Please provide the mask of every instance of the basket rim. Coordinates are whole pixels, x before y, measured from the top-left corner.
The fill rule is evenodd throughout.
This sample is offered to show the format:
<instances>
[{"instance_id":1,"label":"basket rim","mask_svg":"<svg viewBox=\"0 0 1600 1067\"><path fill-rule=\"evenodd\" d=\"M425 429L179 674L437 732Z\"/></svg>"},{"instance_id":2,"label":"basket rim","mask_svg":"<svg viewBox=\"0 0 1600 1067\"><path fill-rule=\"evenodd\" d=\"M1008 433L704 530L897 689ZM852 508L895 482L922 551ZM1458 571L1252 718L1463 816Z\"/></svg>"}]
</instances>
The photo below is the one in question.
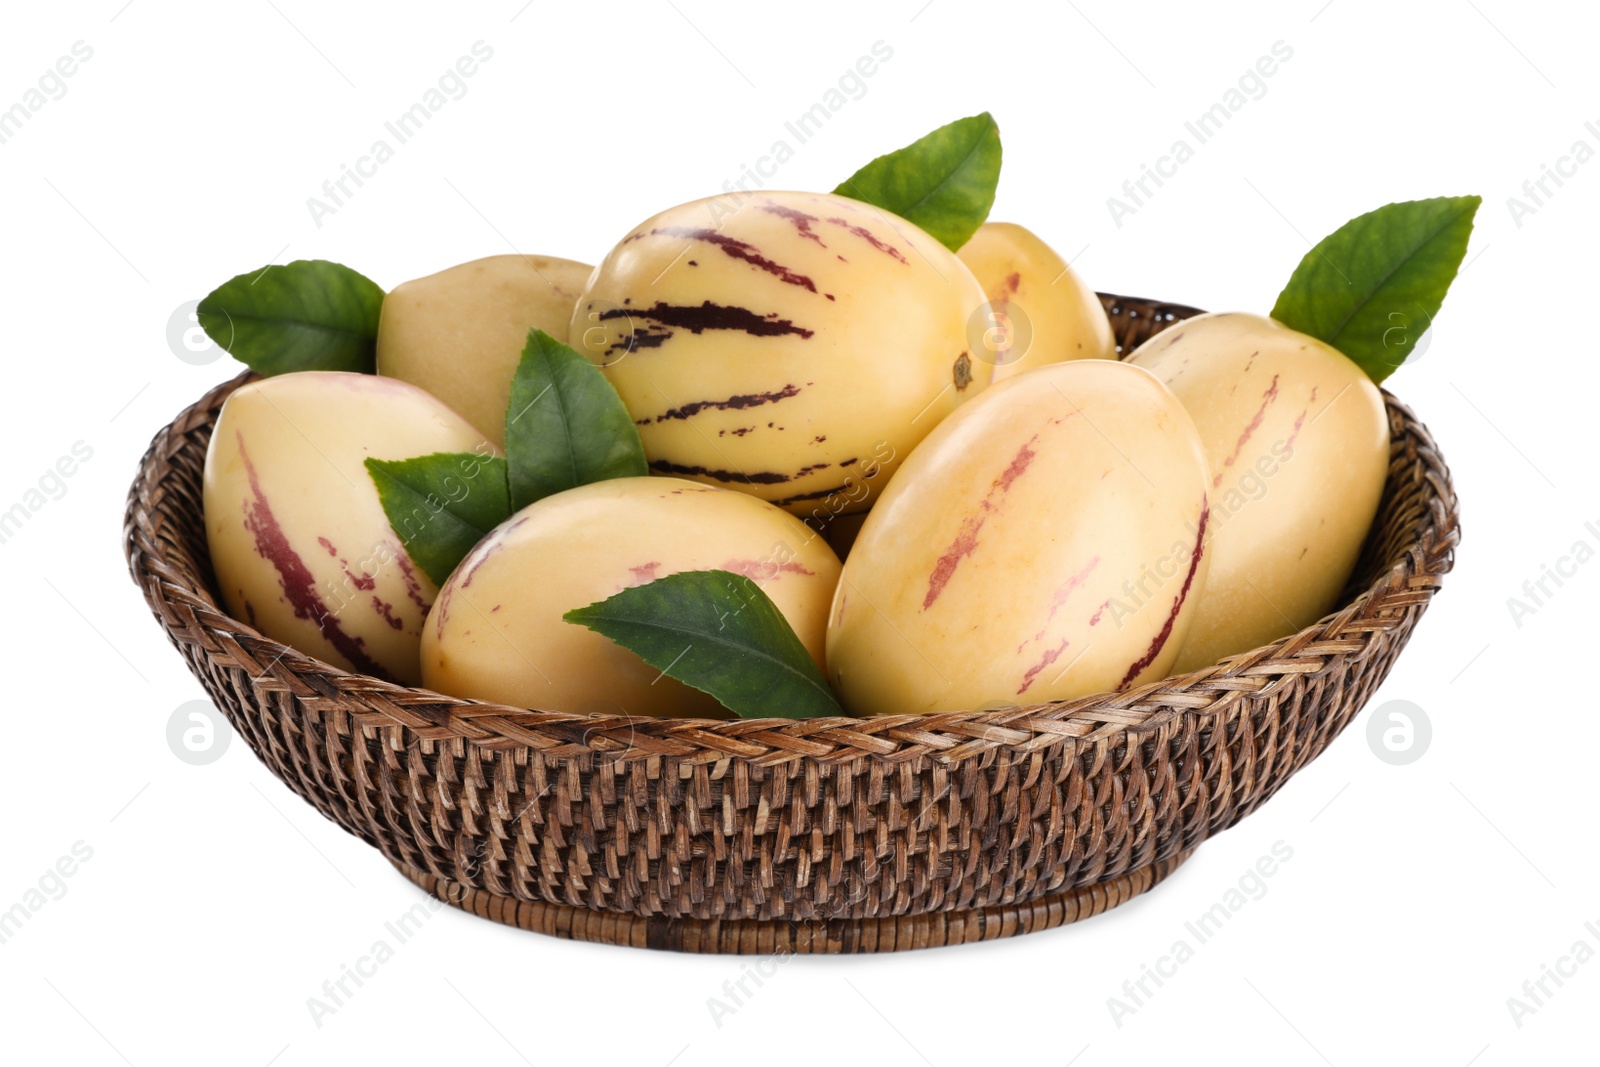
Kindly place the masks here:
<instances>
[{"instance_id":1,"label":"basket rim","mask_svg":"<svg viewBox=\"0 0 1600 1067\"><path fill-rule=\"evenodd\" d=\"M520 747L574 754L585 751L617 757L668 756L699 762L739 757L770 765L808 757L830 761L864 755L894 758L923 754L956 761L1000 746L1025 752L1062 740L1099 741L1125 730L1152 730L1179 713L1222 714L1245 698L1268 696L1295 676L1326 672L1343 659L1362 656L1382 633L1402 625L1409 607L1425 607L1452 562L1460 534L1457 500L1448 471L1428 431L1408 406L1380 386L1394 441L1397 430L1416 441L1432 468L1423 473L1427 510L1404 545L1391 550L1399 558L1336 610L1293 634L1198 669L1121 690L995 710L949 711L867 717L724 719L602 715L535 710L442 694L342 669L274 640L229 615L171 539L153 536L147 501L163 500L169 480L179 475L168 459L195 446L194 431L208 433L225 398L257 375L247 370L207 391L155 434L130 489L124 523L124 552L134 581L141 587L170 639L182 646L171 622L157 606L157 592L192 613L236 662L253 664L252 684L353 713L363 724L407 727L427 742L470 742L495 748ZM1132 304L1176 321L1203 312L1185 305L1100 293L1105 306ZM1379 599L1394 607L1389 623L1371 619L1352 637L1344 627Z\"/></svg>"}]
</instances>

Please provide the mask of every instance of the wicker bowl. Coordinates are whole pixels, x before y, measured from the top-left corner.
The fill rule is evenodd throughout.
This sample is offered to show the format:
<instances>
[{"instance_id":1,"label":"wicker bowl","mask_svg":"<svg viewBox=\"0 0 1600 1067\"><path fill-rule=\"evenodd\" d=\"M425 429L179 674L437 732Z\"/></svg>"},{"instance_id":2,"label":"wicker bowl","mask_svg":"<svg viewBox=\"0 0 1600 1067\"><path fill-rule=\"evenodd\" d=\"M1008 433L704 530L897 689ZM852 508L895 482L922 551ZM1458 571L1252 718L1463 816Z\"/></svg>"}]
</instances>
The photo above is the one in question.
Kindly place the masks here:
<instances>
[{"instance_id":1,"label":"wicker bowl","mask_svg":"<svg viewBox=\"0 0 1600 1067\"><path fill-rule=\"evenodd\" d=\"M213 700L271 771L327 817L378 849L413 882L449 903L500 922L561 937L693 952L873 952L979 941L1053 927L1102 912L1154 886L1202 841L1251 813L1353 719L1385 676L1452 563L1460 528L1449 473L1425 427L1386 393L1393 449L1383 501L1341 609L1292 636L1201 670L1115 693L1011 710L853 719L730 721L650 719L548 713L468 701L348 673L268 639L220 609L206 548L200 489L204 456L221 404L248 374L210 391L155 436L130 491L124 531L127 561L154 614ZM1124 354L1195 308L1103 295Z\"/></svg>"}]
</instances>

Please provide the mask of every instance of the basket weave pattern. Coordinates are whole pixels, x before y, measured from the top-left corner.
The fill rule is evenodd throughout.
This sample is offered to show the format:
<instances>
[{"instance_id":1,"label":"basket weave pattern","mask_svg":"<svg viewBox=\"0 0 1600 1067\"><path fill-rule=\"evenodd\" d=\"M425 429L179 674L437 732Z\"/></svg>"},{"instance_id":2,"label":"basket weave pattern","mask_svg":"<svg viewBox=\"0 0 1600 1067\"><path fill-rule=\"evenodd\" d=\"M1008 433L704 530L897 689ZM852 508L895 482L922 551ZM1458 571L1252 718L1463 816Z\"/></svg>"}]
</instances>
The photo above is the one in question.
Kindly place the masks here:
<instances>
[{"instance_id":1,"label":"basket weave pattern","mask_svg":"<svg viewBox=\"0 0 1600 1067\"><path fill-rule=\"evenodd\" d=\"M244 375L206 394L154 438L129 495L124 536L129 567L155 615L217 705L275 774L327 817L380 850L415 882L483 915L565 936L696 950L755 951L796 944L797 923L832 931L832 951L900 947L1000 936L1083 917L1150 887L1202 841L1251 813L1348 724L1382 680L1451 564L1460 529L1448 471L1424 426L1386 393L1393 445L1386 492L1343 607L1302 632L1212 667L1118 693L1003 711L852 719L733 721L634 719L535 712L456 699L344 672L263 637L219 608L207 555L201 503L202 460L220 406ZM1123 353L1195 309L1104 295Z\"/></svg>"}]
</instances>

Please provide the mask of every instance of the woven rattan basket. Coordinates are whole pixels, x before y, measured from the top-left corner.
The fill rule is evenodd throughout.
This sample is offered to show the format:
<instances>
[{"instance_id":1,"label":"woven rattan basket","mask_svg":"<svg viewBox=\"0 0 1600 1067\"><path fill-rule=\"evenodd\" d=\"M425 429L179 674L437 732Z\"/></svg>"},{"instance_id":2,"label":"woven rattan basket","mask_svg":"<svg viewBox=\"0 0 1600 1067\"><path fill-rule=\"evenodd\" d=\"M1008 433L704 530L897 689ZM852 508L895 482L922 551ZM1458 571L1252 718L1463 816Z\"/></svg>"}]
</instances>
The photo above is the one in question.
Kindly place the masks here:
<instances>
[{"instance_id":1,"label":"woven rattan basket","mask_svg":"<svg viewBox=\"0 0 1600 1067\"><path fill-rule=\"evenodd\" d=\"M156 617L219 708L278 777L327 817L378 849L414 883L454 905L504 923L561 937L696 952L873 952L979 941L1053 927L1100 913L1159 883L1201 842L1251 813L1349 724L1385 676L1451 564L1460 529L1450 476L1426 429L1387 393L1393 449L1383 502L1342 608L1302 632L1208 668L1130 690L1019 710L855 719L721 721L572 716L480 704L347 673L264 637L219 609L206 550L200 491L204 455L220 407L245 375L206 394L154 438L130 492L124 536L129 567ZM1103 295L1124 352L1196 309Z\"/></svg>"}]
</instances>

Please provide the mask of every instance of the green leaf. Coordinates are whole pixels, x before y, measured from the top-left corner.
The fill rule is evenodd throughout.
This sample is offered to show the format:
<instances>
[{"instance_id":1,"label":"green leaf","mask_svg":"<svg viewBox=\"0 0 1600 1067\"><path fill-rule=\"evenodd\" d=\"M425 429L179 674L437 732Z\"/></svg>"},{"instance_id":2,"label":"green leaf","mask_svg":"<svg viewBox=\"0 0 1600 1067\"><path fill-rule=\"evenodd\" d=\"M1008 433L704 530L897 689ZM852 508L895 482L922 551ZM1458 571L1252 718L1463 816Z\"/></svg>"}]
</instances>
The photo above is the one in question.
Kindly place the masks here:
<instances>
[{"instance_id":1,"label":"green leaf","mask_svg":"<svg viewBox=\"0 0 1600 1067\"><path fill-rule=\"evenodd\" d=\"M342 265L321 260L301 260L238 276L224 283L198 303L196 318L213 341L256 372L264 376L311 370L374 373L378 322L385 291L370 279Z\"/></svg>"},{"instance_id":2,"label":"green leaf","mask_svg":"<svg viewBox=\"0 0 1600 1067\"><path fill-rule=\"evenodd\" d=\"M1002 152L998 128L991 114L985 113L957 120L896 151L874 159L835 189L833 193L884 208L914 223L954 251L959 249L985 221L993 204L1001 167Z\"/></svg>"},{"instance_id":3,"label":"green leaf","mask_svg":"<svg viewBox=\"0 0 1600 1067\"><path fill-rule=\"evenodd\" d=\"M1461 264L1481 197L1462 196L1393 203L1353 219L1317 244L1301 261L1274 306L1270 316L1288 327L1321 339L1341 351L1379 383L1403 363L1420 336L1430 327Z\"/></svg>"},{"instance_id":4,"label":"green leaf","mask_svg":"<svg viewBox=\"0 0 1600 1067\"><path fill-rule=\"evenodd\" d=\"M512 506L515 511L558 491L605 479L646 475L650 473L635 424L617 393L600 370L568 346L536 328L530 332L512 385L506 418L506 450Z\"/></svg>"},{"instance_id":5,"label":"green leaf","mask_svg":"<svg viewBox=\"0 0 1600 1067\"><path fill-rule=\"evenodd\" d=\"M442 586L458 564L485 535L511 515L505 460L497 456L471 453L437 453L394 462L369 457L364 462L392 527L410 556L436 585Z\"/></svg>"},{"instance_id":6,"label":"green leaf","mask_svg":"<svg viewBox=\"0 0 1600 1067\"><path fill-rule=\"evenodd\" d=\"M779 610L753 580L724 570L684 571L625 590L595 604L567 612L563 619L603 634L669 676L712 695L739 718L813 718L844 715L816 664Z\"/></svg>"}]
</instances>

